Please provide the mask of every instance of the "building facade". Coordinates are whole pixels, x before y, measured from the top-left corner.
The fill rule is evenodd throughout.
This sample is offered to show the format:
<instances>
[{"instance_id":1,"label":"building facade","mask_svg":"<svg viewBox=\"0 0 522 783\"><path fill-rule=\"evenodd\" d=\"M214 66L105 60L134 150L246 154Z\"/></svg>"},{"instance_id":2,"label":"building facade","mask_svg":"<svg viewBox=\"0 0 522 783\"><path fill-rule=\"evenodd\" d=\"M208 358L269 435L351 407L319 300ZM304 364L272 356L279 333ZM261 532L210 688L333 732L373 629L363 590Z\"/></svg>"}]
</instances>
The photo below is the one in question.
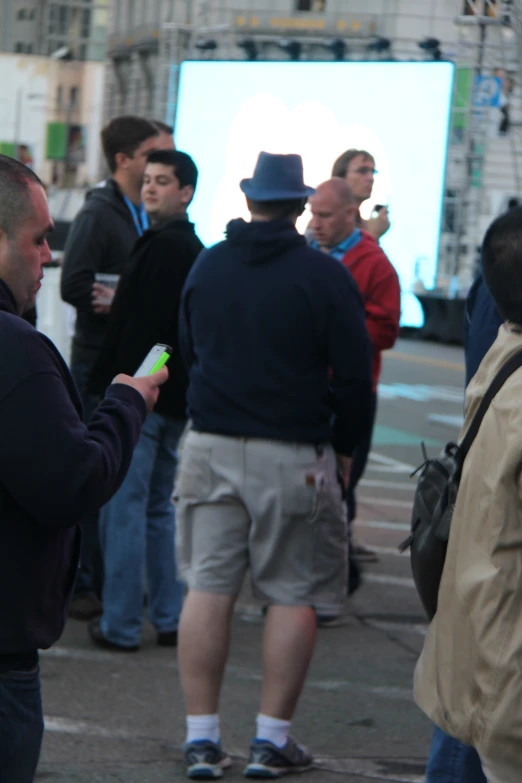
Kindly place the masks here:
<instances>
[{"instance_id":1,"label":"building facade","mask_svg":"<svg viewBox=\"0 0 522 783\"><path fill-rule=\"evenodd\" d=\"M2 0L0 7L0 51L8 53L29 54L48 56L56 55L65 58L84 61L88 60L103 61L105 55L108 13L108 0L63 0L57 3L50 0Z\"/></svg>"}]
</instances>

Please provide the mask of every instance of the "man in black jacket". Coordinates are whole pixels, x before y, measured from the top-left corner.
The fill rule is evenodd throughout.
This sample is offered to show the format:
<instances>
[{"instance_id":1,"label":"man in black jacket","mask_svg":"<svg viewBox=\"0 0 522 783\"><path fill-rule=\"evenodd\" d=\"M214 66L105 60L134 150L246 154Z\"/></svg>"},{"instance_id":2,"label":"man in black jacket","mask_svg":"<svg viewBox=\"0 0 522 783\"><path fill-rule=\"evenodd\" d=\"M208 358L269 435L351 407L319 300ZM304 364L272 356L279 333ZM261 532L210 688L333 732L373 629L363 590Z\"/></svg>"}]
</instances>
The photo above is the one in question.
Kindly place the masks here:
<instances>
[{"instance_id":1,"label":"man in black jacket","mask_svg":"<svg viewBox=\"0 0 522 783\"><path fill-rule=\"evenodd\" d=\"M82 422L80 399L68 369L54 345L20 316L34 305L45 265L52 259L46 237L53 228L42 183L30 169L11 159L0 155L0 432L0 673L0 783L32 783L44 730L38 669L38 649L50 647L62 633L77 566L80 537L76 522L84 511L94 513L116 492L126 473L147 411L152 409L158 394L158 384L167 378L166 370L154 377L136 379L118 374L87 426Z\"/></svg>"},{"instance_id":2,"label":"man in black jacket","mask_svg":"<svg viewBox=\"0 0 522 783\"><path fill-rule=\"evenodd\" d=\"M175 520L172 498L178 441L185 426L187 375L178 350L178 316L181 293L187 276L202 246L187 215L187 208L194 194L197 181L197 168L189 156L180 151L160 150L150 154L145 172L142 196L152 226L137 243L117 290L104 344L92 373L92 390L101 394L118 370L134 374L151 345L158 343L170 345L174 351L169 363L170 380L165 384L158 407L145 424L128 473L119 491L100 513L100 538L104 563L103 616L92 619L89 628L93 642L108 649L130 651L138 649L143 613L143 573L147 571L149 616L158 633L157 642L162 645L175 645L184 589L177 577L173 543Z\"/></svg>"},{"instance_id":3,"label":"man in black jacket","mask_svg":"<svg viewBox=\"0 0 522 783\"><path fill-rule=\"evenodd\" d=\"M188 587L179 630L180 675L187 709L186 764L189 778L220 777L229 760L221 749L218 712L219 694L228 651L233 608L248 568L257 596L267 605L263 646L264 667L261 708L245 774L254 777L275 777L309 768L314 758L287 734L315 645L317 613L339 615L345 603L347 523L337 469L348 487L353 449L370 428L371 398L371 350L361 297L352 276L339 262L309 247L294 226L313 190L304 185L301 157L261 153L252 179L241 181L253 221L233 220L227 227L227 240L202 253L189 274L183 294L180 315L182 352L189 370L188 410L194 426L185 438L177 481L177 550L179 567Z\"/></svg>"},{"instance_id":4,"label":"man in black jacket","mask_svg":"<svg viewBox=\"0 0 522 783\"><path fill-rule=\"evenodd\" d=\"M88 375L103 343L113 290L95 279L98 274L120 275L129 259L134 244L147 228L148 221L141 202L140 193L147 156L158 145L159 131L154 124L140 117L124 116L112 120L102 131L101 137L105 158L112 175L102 187L95 188L88 194L84 205L72 223L65 246L61 286L62 299L76 308L76 324L72 344L71 371L76 382L83 404L85 421L88 422L97 401L86 389ZM101 605L98 599L101 592L102 576L96 517L87 517L81 521L83 537L80 569L75 587L75 594L70 613L74 617L85 620L101 612Z\"/></svg>"}]
</instances>

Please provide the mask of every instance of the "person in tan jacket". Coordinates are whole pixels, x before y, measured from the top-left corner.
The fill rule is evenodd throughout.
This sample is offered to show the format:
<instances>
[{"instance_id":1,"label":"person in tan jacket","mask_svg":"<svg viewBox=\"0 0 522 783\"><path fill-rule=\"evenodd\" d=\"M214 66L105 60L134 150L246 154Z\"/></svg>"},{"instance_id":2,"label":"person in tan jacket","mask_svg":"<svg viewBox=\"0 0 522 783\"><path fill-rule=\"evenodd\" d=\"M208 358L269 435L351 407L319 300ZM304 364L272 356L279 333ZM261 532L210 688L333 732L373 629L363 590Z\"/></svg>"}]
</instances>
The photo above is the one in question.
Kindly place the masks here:
<instances>
[{"instance_id":1,"label":"person in tan jacket","mask_svg":"<svg viewBox=\"0 0 522 783\"><path fill-rule=\"evenodd\" d=\"M488 783L519 783L522 778L522 380L522 367L510 377L492 401L465 462L453 517L445 565L439 592L437 612L429 628L424 647L415 671L415 699L423 711L444 731L478 750ZM500 216L487 230L482 249L483 271L486 283L505 322L467 389L464 433L469 425L487 388L503 364L522 347L522 207Z\"/></svg>"}]
</instances>

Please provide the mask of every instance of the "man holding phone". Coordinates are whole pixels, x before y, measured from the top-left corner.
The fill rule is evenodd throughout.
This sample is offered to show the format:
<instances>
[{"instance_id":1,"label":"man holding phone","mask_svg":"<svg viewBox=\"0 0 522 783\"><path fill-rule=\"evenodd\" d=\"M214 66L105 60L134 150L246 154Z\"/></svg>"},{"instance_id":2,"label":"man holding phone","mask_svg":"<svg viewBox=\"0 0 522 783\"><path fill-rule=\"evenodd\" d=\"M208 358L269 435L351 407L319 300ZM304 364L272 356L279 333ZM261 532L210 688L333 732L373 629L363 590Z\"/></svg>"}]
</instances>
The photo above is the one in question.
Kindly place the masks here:
<instances>
[{"instance_id":1,"label":"man holding phone","mask_svg":"<svg viewBox=\"0 0 522 783\"><path fill-rule=\"evenodd\" d=\"M388 205L375 204L370 218L366 221L361 217L360 212L361 204L371 198L376 173L375 160L371 154L365 150L352 148L343 153L334 163L331 177L339 177L345 180L352 191L357 207L357 225L368 232L378 241L390 228Z\"/></svg>"},{"instance_id":2,"label":"man holding phone","mask_svg":"<svg viewBox=\"0 0 522 783\"><path fill-rule=\"evenodd\" d=\"M73 379L55 345L20 316L33 307L47 263L52 260L46 237L53 227L42 183L32 171L13 159L0 155L0 427L2 434L0 450L0 632L0 783L33 783L43 734L43 721L38 664L38 650L49 648L62 634L78 563L80 536L77 520L86 512L94 514L116 492L124 478L145 418L157 401L160 386L168 376L166 367L154 376L136 379L120 374L115 377L87 426L82 421L82 405Z\"/></svg>"},{"instance_id":3,"label":"man holding phone","mask_svg":"<svg viewBox=\"0 0 522 783\"><path fill-rule=\"evenodd\" d=\"M91 621L89 629L94 644L115 651L134 651L138 649L143 615L143 573L147 571L149 616L156 629L158 645L175 646L184 588L177 578L173 546L175 517L172 495L177 458L177 445L186 423L186 393L188 378L178 351L178 309L184 282L202 246L186 213L197 184L197 169L191 157L181 151L157 150L149 156L145 171L142 199L152 226L137 243L118 286L104 343L91 375L91 390L101 394L117 371L146 372L148 367L138 368L151 345L158 343L152 364L172 346L172 355L169 362L170 378L163 390L161 402L145 424L127 476L121 488L100 513L100 537L105 573L102 616Z\"/></svg>"}]
</instances>

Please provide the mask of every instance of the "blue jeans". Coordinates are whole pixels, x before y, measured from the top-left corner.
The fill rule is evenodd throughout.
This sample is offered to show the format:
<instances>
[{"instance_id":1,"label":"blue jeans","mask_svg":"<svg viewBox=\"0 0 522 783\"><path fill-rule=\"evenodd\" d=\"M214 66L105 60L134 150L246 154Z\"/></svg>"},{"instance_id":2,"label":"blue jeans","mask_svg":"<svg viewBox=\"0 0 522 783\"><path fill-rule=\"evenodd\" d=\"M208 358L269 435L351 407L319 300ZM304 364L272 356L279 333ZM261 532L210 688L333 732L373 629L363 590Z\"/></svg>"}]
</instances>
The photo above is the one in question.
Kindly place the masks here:
<instances>
[{"instance_id":1,"label":"blue jeans","mask_svg":"<svg viewBox=\"0 0 522 783\"><path fill-rule=\"evenodd\" d=\"M426 783L487 783L477 751L445 733L435 725L433 735L429 758L426 771Z\"/></svg>"},{"instance_id":2,"label":"blue jeans","mask_svg":"<svg viewBox=\"0 0 522 783\"><path fill-rule=\"evenodd\" d=\"M38 667L30 671L11 671L7 673L0 673L0 783L32 783L37 767L43 735L43 720L39 673Z\"/></svg>"},{"instance_id":3,"label":"blue jeans","mask_svg":"<svg viewBox=\"0 0 522 783\"><path fill-rule=\"evenodd\" d=\"M100 512L100 538L104 561L103 614L101 620L101 631L107 639L124 647L139 644L143 613L143 593L145 570L148 584L148 612L152 623L159 633L177 630L184 593L184 585L178 580L175 556L175 512L172 498L177 460L177 445L185 426L185 421L168 419L153 412L146 419L128 472L119 490Z\"/></svg>"},{"instance_id":4,"label":"blue jeans","mask_svg":"<svg viewBox=\"0 0 522 783\"><path fill-rule=\"evenodd\" d=\"M102 587L103 575L102 561L98 533L98 514L91 514L82 518L79 523L81 528L82 538L79 569L76 578L74 589L74 595L90 593L100 596ZM88 423L98 403L97 397L87 392L87 386L91 365L82 361L72 361L71 366L71 373L75 382L82 402L84 423Z\"/></svg>"}]
</instances>

